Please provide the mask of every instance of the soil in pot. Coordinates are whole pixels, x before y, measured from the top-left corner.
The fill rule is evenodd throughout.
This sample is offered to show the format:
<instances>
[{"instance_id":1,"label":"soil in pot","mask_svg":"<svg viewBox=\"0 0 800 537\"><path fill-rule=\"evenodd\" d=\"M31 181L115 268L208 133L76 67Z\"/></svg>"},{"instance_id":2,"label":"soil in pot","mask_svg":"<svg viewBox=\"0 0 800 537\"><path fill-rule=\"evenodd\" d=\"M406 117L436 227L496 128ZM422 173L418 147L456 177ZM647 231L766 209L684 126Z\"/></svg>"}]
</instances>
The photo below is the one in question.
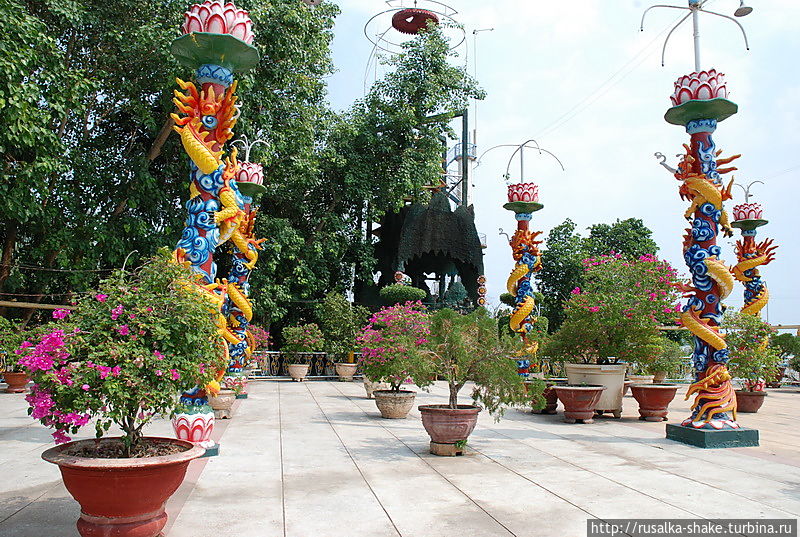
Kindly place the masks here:
<instances>
[{"instance_id":1,"label":"soil in pot","mask_svg":"<svg viewBox=\"0 0 800 537\"><path fill-rule=\"evenodd\" d=\"M677 392L678 385L668 384L651 384L633 384L631 387L632 394L639 404L640 420L660 422L667 420L668 410L668 405L674 398Z\"/></svg>"},{"instance_id":2,"label":"soil in pot","mask_svg":"<svg viewBox=\"0 0 800 537\"><path fill-rule=\"evenodd\" d=\"M309 364L288 364L286 367L293 381L299 382L304 380L308 372L309 368Z\"/></svg>"},{"instance_id":3,"label":"soil in pot","mask_svg":"<svg viewBox=\"0 0 800 537\"><path fill-rule=\"evenodd\" d=\"M563 386L555 386L553 387L564 407L564 421L568 423L575 423L580 420L583 423L592 423L596 407L606 387L599 385L568 385Z\"/></svg>"},{"instance_id":4,"label":"soil in pot","mask_svg":"<svg viewBox=\"0 0 800 537\"><path fill-rule=\"evenodd\" d=\"M763 391L754 391L736 390L737 412L744 413L756 413L764 403L767 393Z\"/></svg>"},{"instance_id":5,"label":"soil in pot","mask_svg":"<svg viewBox=\"0 0 800 537\"><path fill-rule=\"evenodd\" d=\"M12 372L8 371L3 374L5 382L7 383L6 393L25 393L27 390L27 386L30 380L26 372Z\"/></svg>"},{"instance_id":6,"label":"soil in pot","mask_svg":"<svg viewBox=\"0 0 800 537\"><path fill-rule=\"evenodd\" d=\"M405 419L413 406L416 392L407 390L394 391L392 390L377 390L373 392L376 404L383 418L392 419Z\"/></svg>"},{"instance_id":7,"label":"soil in pot","mask_svg":"<svg viewBox=\"0 0 800 537\"><path fill-rule=\"evenodd\" d=\"M456 409L451 408L447 405L422 405L418 407L420 412L423 425L430 437L432 443L446 444L464 443L475 428L481 407L473 405L458 405ZM432 448L431 453L438 454Z\"/></svg>"},{"instance_id":8,"label":"soil in pot","mask_svg":"<svg viewBox=\"0 0 800 537\"><path fill-rule=\"evenodd\" d=\"M82 537L157 537L166 524L168 518L164 508L166 502L183 481L189 462L203 455L204 449L182 440L150 437L144 439L146 452L170 451L176 447L179 452L166 455L136 458L101 458L73 456L68 453L94 452L100 454L111 454L121 447L121 441L115 438L85 440L59 445L49 449L42 454L43 459L59 466L65 486L81 507L81 515L77 522L78 531Z\"/></svg>"}]
</instances>

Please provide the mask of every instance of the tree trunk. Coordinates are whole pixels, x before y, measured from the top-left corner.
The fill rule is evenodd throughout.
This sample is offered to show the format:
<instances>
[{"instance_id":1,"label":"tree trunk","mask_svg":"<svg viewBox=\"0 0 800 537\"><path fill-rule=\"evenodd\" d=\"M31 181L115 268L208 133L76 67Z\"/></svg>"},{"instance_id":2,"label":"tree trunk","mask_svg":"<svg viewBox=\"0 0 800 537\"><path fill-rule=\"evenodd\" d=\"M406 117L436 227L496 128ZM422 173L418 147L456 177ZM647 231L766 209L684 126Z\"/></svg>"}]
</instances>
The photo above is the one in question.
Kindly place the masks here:
<instances>
[{"instance_id":1,"label":"tree trunk","mask_svg":"<svg viewBox=\"0 0 800 537\"><path fill-rule=\"evenodd\" d=\"M5 235L3 243L2 257L0 257L0 290L3 289L4 283L9 276L11 271L11 266L13 259L13 252L16 244L18 229L18 223L14 220L7 220L5 223Z\"/></svg>"}]
</instances>

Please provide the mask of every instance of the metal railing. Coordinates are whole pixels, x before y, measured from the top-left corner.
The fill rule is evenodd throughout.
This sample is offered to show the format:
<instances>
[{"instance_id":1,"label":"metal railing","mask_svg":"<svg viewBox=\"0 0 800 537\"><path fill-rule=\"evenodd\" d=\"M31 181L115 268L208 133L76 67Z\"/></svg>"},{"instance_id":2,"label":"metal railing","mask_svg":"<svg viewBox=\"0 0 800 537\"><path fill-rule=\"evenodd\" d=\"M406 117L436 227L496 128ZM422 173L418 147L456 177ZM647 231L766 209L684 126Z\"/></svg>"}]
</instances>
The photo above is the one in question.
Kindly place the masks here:
<instances>
[{"instance_id":1,"label":"metal railing","mask_svg":"<svg viewBox=\"0 0 800 537\"><path fill-rule=\"evenodd\" d=\"M310 367L306 378L333 378L337 377L335 369L336 357L323 352L300 353L276 351L257 351L253 353L249 378L278 378L289 377L286 365L292 363L308 363ZM361 375L360 367L355 375ZM358 362L358 352L355 356Z\"/></svg>"}]
</instances>

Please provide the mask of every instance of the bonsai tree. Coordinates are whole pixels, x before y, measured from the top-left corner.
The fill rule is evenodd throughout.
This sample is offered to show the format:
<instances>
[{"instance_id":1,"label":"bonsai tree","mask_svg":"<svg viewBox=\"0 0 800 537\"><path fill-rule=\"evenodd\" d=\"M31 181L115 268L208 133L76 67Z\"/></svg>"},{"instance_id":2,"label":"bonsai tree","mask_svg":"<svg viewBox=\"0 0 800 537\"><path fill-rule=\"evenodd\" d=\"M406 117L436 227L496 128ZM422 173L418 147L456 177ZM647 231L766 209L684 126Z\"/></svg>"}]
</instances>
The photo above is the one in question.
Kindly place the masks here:
<instances>
[{"instance_id":1,"label":"bonsai tree","mask_svg":"<svg viewBox=\"0 0 800 537\"><path fill-rule=\"evenodd\" d=\"M169 261L169 254L164 252L133 273L116 271L94 292L78 301L71 313L60 309L53 315L60 321L35 341L24 341L21 346L19 361L35 382L27 399L31 416L54 430L53 436L57 443L70 441L69 436L94 418L97 438L106 433L112 424L117 424L123 433L120 452L110 457L133 457L148 453L142 434L143 427L156 415L170 414L176 406L179 393L191 384L206 385L213 381L217 372L226 366L222 345L204 289L197 284L194 273Z\"/></svg>"},{"instance_id":2,"label":"bonsai tree","mask_svg":"<svg viewBox=\"0 0 800 537\"><path fill-rule=\"evenodd\" d=\"M316 323L308 323L306 324L289 326L283 329L283 334L284 344L281 350L287 353L309 353L322 351L325 345L325 340L322 331Z\"/></svg>"},{"instance_id":3,"label":"bonsai tree","mask_svg":"<svg viewBox=\"0 0 800 537\"><path fill-rule=\"evenodd\" d=\"M627 260L619 256L603 256L584 260L585 272L584 288L574 288L565 305L566 319L548 347L548 353L555 358L586 363L604 363L620 361L634 362L651 360L657 355L661 339L658 326L664 324L673 324L680 309L678 305L677 272L667 262L650 255L644 255L635 260Z\"/></svg>"},{"instance_id":4,"label":"bonsai tree","mask_svg":"<svg viewBox=\"0 0 800 537\"><path fill-rule=\"evenodd\" d=\"M470 381L475 383L472 394L474 403L480 402L492 415L501 416L507 404L528 404L532 396L543 393L544 384L539 381L530 386L527 394L513 358L523 350L520 337L499 333L497 320L493 319L483 307L465 316L450 309L445 308L432 314L430 340L426 345L424 354L428 360L419 364L420 368L415 377L435 374L447 380L449 392L448 407L454 409L458 408L458 393Z\"/></svg>"},{"instance_id":5,"label":"bonsai tree","mask_svg":"<svg viewBox=\"0 0 800 537\"><path fill-rule=\"evenodd\" d=\"M397 283L386 286L379 291L379 295L386 305L400 304L404 304L408 302L422 301L426 298L427 294L424 290L408 285Z\"/></svg>"},{"instance_id":6,"label":"bonsai tree","mask_svg":"<svg viewBox=\"0 0 800 537\"><path fill-rule=\"evenodd\" d=\"M325 343L324 347L326 352L337 355L347 355L355 351L357 347L357 338L360 329L364 324L369 316L369 311L362 306L350 304L343 295L336 293L329 293L318 307L316 312L319 323L324 336Z\"/></svg>"},{"instance_id":7,"label":"bonsai tree","mask_svg":"<svg viewBox=\"0 0 800 537\"><path fill-rule=\"evenodd\" d=\"M764 380L772 378L779 362L779 355L769 344L769 339L775 333L771 326L759 317L753 315L738 312L726 315L720 328L726 332L725 337L730 355L728 368L732 375L743 380L743 388L747 391L762 391L764 386Z\"/></svg>"},{"instance_id":8,"label":"bonsai tree","mask_svg":"<svg viewBox=\"0 0 800 537\"><path fill-rule=\"evenodd\" d=\"M408 302L402 305L398 304L383 308L370 317L368 324L362 329L357 341L361 346L361 362L365 376L374 381L384 381L389 383L392 391L400 391L400 386L411 377L417 386L422 387L430 385L434 379L434 371L423 352L423 347L428 341L430 318L421 302Z\"/></svg>"}]
</instances>

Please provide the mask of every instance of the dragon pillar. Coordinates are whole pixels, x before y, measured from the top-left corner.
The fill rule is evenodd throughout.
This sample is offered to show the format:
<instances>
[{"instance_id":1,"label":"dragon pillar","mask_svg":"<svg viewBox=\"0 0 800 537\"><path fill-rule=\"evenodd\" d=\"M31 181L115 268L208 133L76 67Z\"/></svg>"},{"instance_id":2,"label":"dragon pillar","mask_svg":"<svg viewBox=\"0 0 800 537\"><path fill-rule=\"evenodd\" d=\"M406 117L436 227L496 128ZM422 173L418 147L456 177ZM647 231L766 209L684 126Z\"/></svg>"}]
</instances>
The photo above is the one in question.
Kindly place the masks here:
<instances>
[{"instance_id":1,"label":"dragon pillar","mask_svg":"<svg viewBox=\"0 0 800 537\"><path fill-rule=\"evenodd\" d=\"M727 91L724 75L713 70L691 73L675 82L675 91L671 98L674 106L664 116L669 123L684 126L691 139L690 145L684 145L686 152L674 175L681 183L679 190L681 197L692 203L684 215L691 224L684 238L683 253L692 279L683 289L688 300L680 316L681 323L693 333L695 342L692 359L695 369L695 381L688 390L686 397L694 396L691 416L682 422L682 427L717 430L739 428L736 418L736 400L727 366L729 355L726 342L719 331L724 309L722 302L733 290L734 278L721 260L721 250L716 241L721 231L726 237L733 234L722 202L730 198L731 183L724 185L721 175L734 171L735 167L719 168L735 160L739 155L721 159L712 137L718 123L736 113L738 106L726 99Z\"/></svg>"},{"instance_id":2,"label":"dragon pillar","mask_svg":"<svg viewBox=\"0 0 800 537\"><path fill-rule=\"evenodd\" d=\"M772 240L768 239L761 242L756 242L757 228L769 223L763 219L763 211L760 205L756 203L744 203L734 207L734 220L731 225L741 230L742 239L737 242L736 247L737 263L732 269L733 276L744 285L744 304L741 312L758 316L769 300L769 294L766 284L761 278L758 267L770 263L774 258L774 251L777 247L772 245Z\"/></svg>"},{"instance_id":3,"label":"dragon pillar","mask_svg":"<svg viewBox=\"0 0 800 537\"><path fill-rule=\"evenodd\" d=\"M229 357L231 348L241 348L244 337L231 328L228 318L231 301L242 295L241 282L218 281L215 255L227 242L242 239L243 234L252 233L252 218L237 184L242 168L238 162L235 148L225 157L225 145L231 138L239 114L237 102L234 72L253 68L259 60L258 50L253 47L252 23L247 12L219 0L207 0L201 4L194 5L185 13L181 36L172 43L171 52L181 64L195 70L195 83L177 79L181 91L175 91L174 102L179 112L171 115L189 161L189 199L186 206L188 213L183 232L175 251L176 262L184 264L196 272L196 288L208 297L210 311L215 318L220 338L220 352ZM219 390L219 382L226 371L218 372L217 381L206 387L196 386L180 396L183 411L176 414L173 423L177 437L195 442L207 448L207 454L214 454L215 446L210 438L213 427L214 415L208 403L208 394Z\"/></svg>"},{"instance_id":4,"label":"dragon pillar","mask_svg":"<svg viewBox=\"0 0 800 537\"><path fill-rule=\"evenodd\" d=\"M538 343L527 336L533 330L535 301L531 280L532 275L541 269L541 257L538 247L541 243L537 238L542 232L530 232L529 227L533 212L543 209L543 205L538 202L538 187L535 183L523 183L508 186L508 201L503 208L514 212L517 223L517 229L510 240L512 254L516 264L507 281L507 291L514 296L515 304L509 323L511 330L519 334L525 344L526 349L525 354L534 358L538 350ZM531 360L521 356L517 361L519 375L526 379L529 375Z\"/></svg>"}]
</instances>

